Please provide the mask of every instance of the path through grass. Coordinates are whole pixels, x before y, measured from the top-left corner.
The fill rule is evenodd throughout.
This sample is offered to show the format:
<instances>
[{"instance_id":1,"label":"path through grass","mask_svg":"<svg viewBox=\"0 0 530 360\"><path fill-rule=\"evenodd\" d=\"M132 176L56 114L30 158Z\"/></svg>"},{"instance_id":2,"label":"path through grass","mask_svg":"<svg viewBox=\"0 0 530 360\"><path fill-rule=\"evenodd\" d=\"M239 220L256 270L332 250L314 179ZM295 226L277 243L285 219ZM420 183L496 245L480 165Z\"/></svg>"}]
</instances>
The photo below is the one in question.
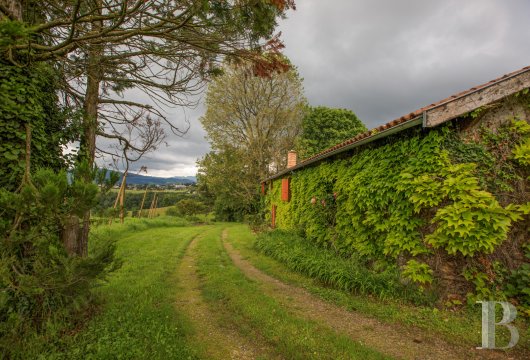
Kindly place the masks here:
<instances>
[{"instance_id":1,"label":"path through grass","mask_svg":"<svg viewBox=\"0 0 530 360\"><path fill-rule=\"evenodd\" d=\"M87 327L74 336L68 339L66 349L43 357L52 358L87 359L190 359L196 356L195 351L188 344L186 339L192 331L189 323L183 315L175 310L176 283L175 272L179 259L192 239L203 230L197 227L161 227L133 233L119 240L118 247L118 256L124 260L122 268L110 276L109 283L97 290L104 302L102 312L92 319Z\"/></svg>"},{"instance_id":2,"label":"path through grass","mask_svg":"<svg viewBox=\"0 0 530 360\"><path fill-rule=\"evenodd\" d=\"M422 355L406 351L404 343L383 338L378 340L388 341L390 348L371 342L351 331L348 324L364 316L349 315L345 309L331 302L338 302L343 306L358 306L364 311L371 307L359 305L361 300L321 287L305 278L290 271L278 263L253 251L252 246L254 236L245 225L220 224L197 226L186 225L184 221L160 218L151 220L128 220L129 224L100 228L93 234L118 237L118 255L123 261L123 266L109 277L109 281L96 290L102 301L99 311L84 327L58 340L50 340L47 351L39 355L43 359L305 359L387 359L389 354L401 358L414 358ZM335 299L327 304L299 287L304 287L323 298L327 295ZM373 329L379 329L389 325L376 319L381 315L374 314ZM319 311L338 314L331 324ZM231 245L223 246L223 232ZM257 268L263 270L277 279L262 273ZM361 324L355 332L364 331ZM29 358L37 358L35 351Z\"/></svg>"}]
</instances>

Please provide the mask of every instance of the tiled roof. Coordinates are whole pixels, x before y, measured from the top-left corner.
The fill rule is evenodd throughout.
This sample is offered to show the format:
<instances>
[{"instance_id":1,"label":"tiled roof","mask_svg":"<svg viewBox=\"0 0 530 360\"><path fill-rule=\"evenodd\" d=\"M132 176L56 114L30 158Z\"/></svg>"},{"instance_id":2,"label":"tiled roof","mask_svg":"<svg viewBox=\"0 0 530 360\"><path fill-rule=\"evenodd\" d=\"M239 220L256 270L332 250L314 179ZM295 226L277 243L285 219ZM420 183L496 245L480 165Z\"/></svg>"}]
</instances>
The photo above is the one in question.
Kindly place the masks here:
<instances>
[{"instance_id":1,"label":"tiled roof","mask_svg":"<svg viewBox=\"0 0 530 360\"><path fill-rule=\"evenodd\" d=\"M343 148L348 148L352 145L359 142L371 137L375 137L376 134L390 130L394 128L407 128L403 125L420 117L428 111L472 94L480 90L491 86L504 80L524 73L530 70L530 65L519 70L504 75L498 78L453 95L437 102L416 110L380 126L357 135L356 136L322 151L308 158L303 160L293 168L286 169L272 176L264 181L272 180L289 172L303 167L318 160L323 159L336 153Z\"/></svg>"}]
</instances>

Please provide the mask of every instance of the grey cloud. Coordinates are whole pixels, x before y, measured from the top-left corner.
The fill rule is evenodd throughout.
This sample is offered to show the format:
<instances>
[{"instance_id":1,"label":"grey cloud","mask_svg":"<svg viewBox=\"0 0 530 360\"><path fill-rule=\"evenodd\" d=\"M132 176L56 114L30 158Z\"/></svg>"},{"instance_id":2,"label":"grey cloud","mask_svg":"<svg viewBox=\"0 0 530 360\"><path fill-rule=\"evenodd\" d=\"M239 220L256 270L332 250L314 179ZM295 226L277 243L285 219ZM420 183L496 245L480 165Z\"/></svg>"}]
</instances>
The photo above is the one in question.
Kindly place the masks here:
<instances>
[{"instance_id":1,"label":"grey cloud","mask_svg":"<svg viewBox=\"0 0 530 360\"><path fill-rule=\"evenodd\" d=\"M350 108L371 128L450 95L527 65L530 58L530 31L522 14L529 14L530 3L523 1L422 1L391 1L387 0L327 2L305 0L298 3L298 11L291 13L290 18L282 23L283 38L287 46L286 53L297 66L305 81L305 89L311 104Z\"/></svg>"},{"instance_id":2,"label":"grey cloud","mask_svg":"<svg viewBox=\"0 0 530 360\"><path fill-rule=\"evenodd\" d=\"M304 80L306 94L311 104L352 109L370 127L374 127L421 107L530 64L530 28L528 24L530 2L526 0L446 0L336 0L332 1L310 0L297 0L297 11L290 12L288 18L281 23L279 30L286 45L285 53L297 67ZM195 171L195 160L210 150L198 120L205 109L200 106L196 109L185 111L192 127L184 138L168 137L169 147L162 147L134 166L145 164L153 175L193 175ZM177 121L184 116L176 108L171 111Z\"/></svg>"}]
</instances>

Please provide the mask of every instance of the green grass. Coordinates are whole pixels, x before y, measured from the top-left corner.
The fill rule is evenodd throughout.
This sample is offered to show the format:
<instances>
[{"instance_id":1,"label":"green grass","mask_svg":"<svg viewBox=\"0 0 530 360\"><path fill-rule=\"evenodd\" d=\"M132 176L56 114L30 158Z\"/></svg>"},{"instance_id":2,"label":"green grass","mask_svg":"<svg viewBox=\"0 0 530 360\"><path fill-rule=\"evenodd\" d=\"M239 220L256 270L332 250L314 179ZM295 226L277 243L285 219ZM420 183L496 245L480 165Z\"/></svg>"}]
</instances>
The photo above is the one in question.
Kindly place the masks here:
<instances>
[{"instance_id":1,"label":"green grass","mask_svg":"<svg viewBox=\"0 0 530 360\"><path fill-rule=\"evenodd\" d=\"M390 268L383 271L375 272L367 268L361 257L357 256L348 258L340 257L332 250L319 247L290 231L278 230L264 233L257 237L256 246L261 252L278 260L286 265L291 269L319 280L324 284L341 290L379 297L380 299L393 298L401 298L418 303L428 303L429 299L415 287L402 284L397 267Z\"/></svg>"},{"instance_id":2,"label":"green grass","mask_svg":"<svg viewBox=\"0 0 530 360\"><path fill-rule=\"evenodd\" d=\"M176 311L174 304L176 296L176 281L174 274L178 261L192 238L202 231L198 228L168 227L162 222L147 224L141 221L133 221L135 225L141 227L152 227L147 231L136 232L126 225L120 225L110 229L98 229L113 232L125 234L118 242L118 256L124 260L123 267L110 276L108 284L103 285L97 292L104 302L101 312L91 320L85 328L77 334L66 339L66 343L55 346L55 352L40 355L42 358L97 359L187 359L196 357L194 350L189 348L185 338L193 331L184 316Z\"/></svg>"},{"instance_id":3,"label":"green grass","mask_svg":"<svg viewBox=\"0 0 530 360\"><path fill-rule=\"evenodd\" d=\"M241 331L263 339L273 347L279 354L288 359L384 359L384 356L354 341L312 321L299 318L286 311L276 300L264 294L256 283L246 278L240 270L235 267L222 247L219 230L207 233L197 246L199 255L198 263L199 273L204 283L202 290L205 298L212 306L226 309L231 316L225 319L238 327ZM240 230L246 228L242 225L229 227L229 233L238 238Z\"/></svg>"},{"instance_id":4,"label":"green grass","mask_svg":"<svg viewBox=\"0 0 530 360\"><path fill-rule=\"evenodd\" d=\"M186 315L175 304L179 295L177 273L178 264L190 242L197 236L197 263L201 284L201 294L217 316L210 321L220 321L219 325L236 329L243 335L267 345L272 352L269 356L290 359L381 359L385 356L316 322L298 317L286 309L277 299L265 294L258 283L249 279L234 265L222 246L221 235L223 229L228 228L230 241L236 249L259 269L287 283L303 287L321 298L344 307L361 312L385 322L418 326L458 344L478 345L480 340L480 320L478 316L466 317L462 314L402 304L396 301L384 301L364 295L356 295L324 286L319 281L295 272L283 264L257 251L255 247L255 237L245 225L223 224L192 226L184 220L172 217L161 217L154 219L126 219L125 224L96 227L91 235L92 247L110 238L118 241L117 254L123 261L123 266L94 292L101 301L96 314L82 327L61 336L57 334L44 338L28 339L25 351L20 358L61 359L193 359L202 356L201 345L194 342L196 330ZM528 336L521 332L521 344L527 343Z\"/></svg>"},{"instance_id":5,"label":"green grass","mask_svg":"<svg viewBox=\"0 0 530 360\"><path fill-rule=\"evenodd\" d=\"M426 330L432 333L440 335L448 341L457 345L479 346L481 339L481 330L480 307L477 306L476 311L465 311L457 312L442 310L426 306L414 306L398 300L387 299L383 301L376 297L364 295L357 295L348 291L340 290L327 286L317 279L292 270L287 265L260 252L256 246L256 236L247 229L242 228L237 231L237 236L230 236L230 243L255 266L262 271L287 283L302 287L325 300L354 311L358 311L383 322L415 326ZM524 329L526 325L520 322L517 325L520 330L521 337L518 347L528 348L529 344L528 328ZM503 340L498 341L503 344L507 334L503 328L498 328ZM299 257L305 254L298 254Z\"/></svg>"}]
</instances>

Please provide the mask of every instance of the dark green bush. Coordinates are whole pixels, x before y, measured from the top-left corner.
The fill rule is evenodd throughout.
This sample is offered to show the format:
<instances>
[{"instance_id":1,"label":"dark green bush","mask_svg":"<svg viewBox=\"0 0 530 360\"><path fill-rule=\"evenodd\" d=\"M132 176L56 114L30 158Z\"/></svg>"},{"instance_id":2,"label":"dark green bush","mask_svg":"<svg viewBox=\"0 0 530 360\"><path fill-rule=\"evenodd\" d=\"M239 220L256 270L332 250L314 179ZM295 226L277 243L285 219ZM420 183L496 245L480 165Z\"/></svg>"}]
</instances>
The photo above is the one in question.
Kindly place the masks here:
<instances>
[{"instance_id":1,"label":"dark green bush","mask_svg":"<svg viewBox=\"0 0 530 360\"><path fill-rule=\"evenodd\" d=\"M81 174L75 173L69 182L65 171L55 173L50 170L38 170L30 181L24 182L18 192L12 192L0 188L0 286L0 358L16 357L17 352L22 349L26 340L36 336L49 337L79 321L79 313L85 310L92 300L91 289L119 264L114 260L115 241L100 241L92 245L88 257L69 256L62 242L61 235L63 229L71 223L66 220L73 216L81 216L86 209L90 209L95 204L99 186L91 182L85 182Z\"/></svg>"},{"instance_id":2,"label":"dark green bush","mask_svg":"<svg viewBox=\"0 0 530 360\"><path fill-rule=\"evenodd\" d=\"M205 204L200 201L192 199L184 199L177 202L176 206L175 206L178 214L182 216L195 216L199 214L203 214L208 213L208 209Z\"/></svg>"}]
</instances>

